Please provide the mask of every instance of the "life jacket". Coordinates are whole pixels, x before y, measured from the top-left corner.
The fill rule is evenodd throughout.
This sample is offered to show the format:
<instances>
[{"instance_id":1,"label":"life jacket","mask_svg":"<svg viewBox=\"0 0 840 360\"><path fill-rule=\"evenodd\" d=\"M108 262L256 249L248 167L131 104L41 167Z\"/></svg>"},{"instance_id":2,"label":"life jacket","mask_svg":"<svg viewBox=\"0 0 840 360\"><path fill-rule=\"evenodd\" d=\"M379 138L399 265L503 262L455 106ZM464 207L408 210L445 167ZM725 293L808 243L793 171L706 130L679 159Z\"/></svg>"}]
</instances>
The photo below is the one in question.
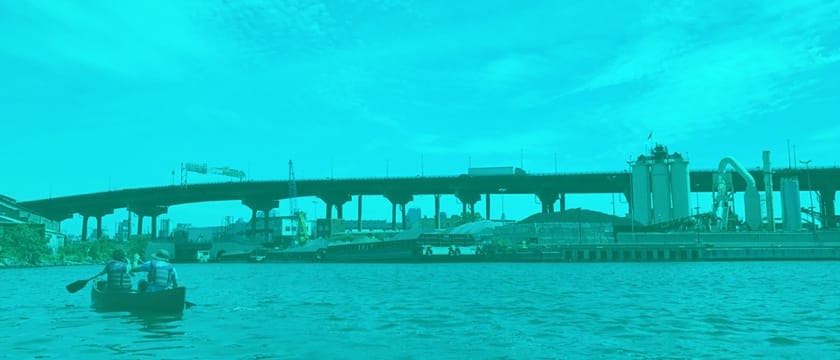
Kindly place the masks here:
<instances>
[{"instance_id":1,"label":"life jacket","mask_svg":"<svg viewBox=\"0 0 840 360\"><path fill-rule=\"evenodd\" d=\"M127 272L127 265L123 262L116 260L109 260L107 263L107 287L110 289L131 289L131 280L129 275Z\"/></svg>"},{"instance_id":2,"label":"life jacket","mask_svg":"<svg viewBox=\"0 0 840 360\"><path fill-rule=\"evenodd\" d=\"M171 282L171 278L173 269L172 265L167 262L158 261L152 260L150 263L147 280L148 280L149 285L154 285L163 288L165 288L169 286Z\"/></svg>"}]
</instances>

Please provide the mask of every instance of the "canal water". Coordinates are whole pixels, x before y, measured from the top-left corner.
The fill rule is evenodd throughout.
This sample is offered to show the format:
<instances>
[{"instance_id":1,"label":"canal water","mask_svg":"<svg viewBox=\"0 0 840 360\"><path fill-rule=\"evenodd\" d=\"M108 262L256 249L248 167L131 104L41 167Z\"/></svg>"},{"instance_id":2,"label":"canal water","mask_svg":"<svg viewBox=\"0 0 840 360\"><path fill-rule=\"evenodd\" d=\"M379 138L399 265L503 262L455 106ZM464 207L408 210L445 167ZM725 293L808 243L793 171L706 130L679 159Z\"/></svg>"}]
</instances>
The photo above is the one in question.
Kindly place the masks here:
<instances>
[{"instance_id":1,"label":"canal water","mask_svg":"<svg viewBox=\"0 0 840 360\"><path fill-rule=\"evenodd\" d=\"M100 270L100 266L82 266L0 270L0 349L0 358L163 359L513 359L788 358L819 359L840 358L840 262L701 262L693 263L417 264L177 264L182 283L188 287L187 300L196 304L179 317L136 316L126 313L97 313L90 308L89 287L73 295L63 287L74 280L87 278Z\"/></svg>"}]
</instances>

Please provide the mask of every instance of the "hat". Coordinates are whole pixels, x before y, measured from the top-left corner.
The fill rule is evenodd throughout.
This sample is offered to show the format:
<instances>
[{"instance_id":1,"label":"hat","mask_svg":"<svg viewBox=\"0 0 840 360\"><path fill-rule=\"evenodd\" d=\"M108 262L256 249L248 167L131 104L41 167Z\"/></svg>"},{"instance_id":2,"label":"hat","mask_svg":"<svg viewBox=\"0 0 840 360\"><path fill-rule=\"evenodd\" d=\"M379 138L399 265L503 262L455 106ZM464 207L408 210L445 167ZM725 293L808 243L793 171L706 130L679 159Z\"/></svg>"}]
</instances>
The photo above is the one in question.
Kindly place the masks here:
<instances>
[{"instance_id":1,"label":"hat","mask_svg":"<svg viewBox=\"0 0 840 360\"><path fill-rule=\"evenodd\" d=\"M170 260L170 256L168 251L164 249L159 249L151 256L154 258L158 260L168 261Z\"/></svg>"}]
</instances>

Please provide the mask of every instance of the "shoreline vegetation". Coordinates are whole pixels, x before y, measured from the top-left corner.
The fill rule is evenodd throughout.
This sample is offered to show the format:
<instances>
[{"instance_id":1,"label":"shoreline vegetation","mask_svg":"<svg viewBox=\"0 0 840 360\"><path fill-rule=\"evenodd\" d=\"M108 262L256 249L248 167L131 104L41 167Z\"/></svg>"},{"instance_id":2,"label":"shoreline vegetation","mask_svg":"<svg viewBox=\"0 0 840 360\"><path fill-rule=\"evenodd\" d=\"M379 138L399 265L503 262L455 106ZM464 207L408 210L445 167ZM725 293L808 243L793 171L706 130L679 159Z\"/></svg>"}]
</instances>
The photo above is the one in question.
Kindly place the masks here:
<instances>
[{"instance_id":1,"label":"shoreline vegetation","mask_svg":"<svg viewBox=\"0 0 840 360\"><path fill-rule=\"evenodd\" d=\"M112 250L121 249L128 253L144 253L148 242L148 236L134 236L128 241L116 241L104 236L96 240L73 242L68 242L54 251L49 247L43 234L28 227L14 227L0 233L0 269L13 268L86 265L102 264L111 258Z\"/></svg>"}]
</instances>

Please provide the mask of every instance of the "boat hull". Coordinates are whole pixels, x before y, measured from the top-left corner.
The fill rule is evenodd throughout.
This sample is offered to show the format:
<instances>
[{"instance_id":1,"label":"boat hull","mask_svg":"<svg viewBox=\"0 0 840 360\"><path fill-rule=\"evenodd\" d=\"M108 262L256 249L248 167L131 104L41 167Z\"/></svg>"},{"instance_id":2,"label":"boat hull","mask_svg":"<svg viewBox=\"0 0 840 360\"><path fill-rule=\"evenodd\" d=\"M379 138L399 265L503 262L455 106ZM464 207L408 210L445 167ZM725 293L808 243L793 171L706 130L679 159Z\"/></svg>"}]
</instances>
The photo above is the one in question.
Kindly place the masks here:
<instances>
[{"instance_id":1,"label":"boat hull","mask_svg":"<svg viewBox=\"0 0 840 360\"><path fill-rule=\"evenodd\" d=\"M185 295L186 289L183 287L167 290L155 292L113 292L105 291L106 283L101 281L95 283L91 291L92 307L98 311L121 311L151 313L182 313L185 307Z\"/></svg>"}]
</instances>

